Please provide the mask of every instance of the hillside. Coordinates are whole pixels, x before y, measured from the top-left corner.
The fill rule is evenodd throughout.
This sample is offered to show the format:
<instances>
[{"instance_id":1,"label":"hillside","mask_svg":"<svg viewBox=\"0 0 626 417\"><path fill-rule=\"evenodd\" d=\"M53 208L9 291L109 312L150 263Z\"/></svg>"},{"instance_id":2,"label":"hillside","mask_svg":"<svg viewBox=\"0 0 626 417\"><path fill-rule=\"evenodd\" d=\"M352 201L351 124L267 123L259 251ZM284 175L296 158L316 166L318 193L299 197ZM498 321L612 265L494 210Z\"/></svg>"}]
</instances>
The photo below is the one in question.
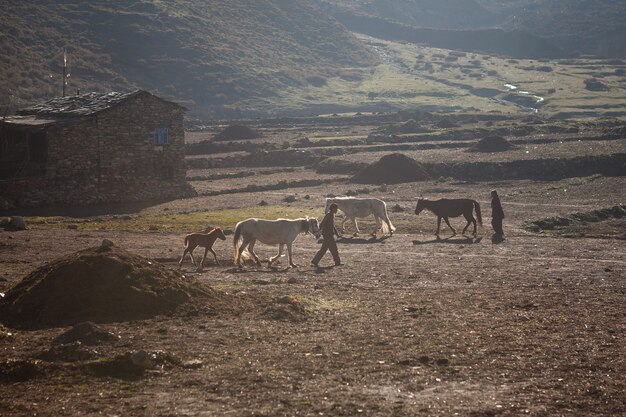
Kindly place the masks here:
<instances>
[{"instance_id":1,"label":"hillside","mask_svg":"<svg viewBox=\"0 0 626 417\"><path fill-rule=\"evenodd\" d=\"M19 107L60 94L63 47L67 50L70 69L68 92L123 90L142 88L180 102L189 107L193 116L238 116L241 112L265 114L270 110L263 108L263 101L287 88L325 85L327 77L352 77L352 68L366 67L377 63L377 58L338 23L305 0L209 0L180 0L167 2L123 0L115 3L115 7L95 0L58 2L41 0L26 2L9 0L0 18L0 106Z\"/></svg>"},{"instance_id":2,"label":"hillside","mask_svg":"<svg viewBox=\"0 0 626 417\"><path fill-rule=\"evenodd\" d=\"M346 16L372 17L424 29L459 30L499 29L530 34L543 38L545 43L549 43L563 50L568 54L588 54L609 57L626 57L626 46L623 41L626 36L626 2L622 0L611 1L593 0L442 0L316 0L335 15ZM437 36L434 41L426 40L432 46L441 47ZM476 50L481 45L477 43L463 48ZM496 38L501 35L497 32L492 32Z\"/></svg>"}]
</instances>

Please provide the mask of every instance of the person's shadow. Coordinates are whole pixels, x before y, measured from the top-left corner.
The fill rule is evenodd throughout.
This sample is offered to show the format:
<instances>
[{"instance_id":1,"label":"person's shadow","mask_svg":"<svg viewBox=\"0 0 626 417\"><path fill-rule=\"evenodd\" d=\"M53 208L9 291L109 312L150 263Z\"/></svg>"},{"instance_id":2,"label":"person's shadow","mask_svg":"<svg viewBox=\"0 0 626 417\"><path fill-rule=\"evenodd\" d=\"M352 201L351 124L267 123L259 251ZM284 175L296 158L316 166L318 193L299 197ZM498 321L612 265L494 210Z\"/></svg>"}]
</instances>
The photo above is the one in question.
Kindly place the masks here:
<instances>
[{"instance_id":1,"label":"person's shadow","mask_svg":"<svg viewBox=\"0 0 626 417\"><path fill-rule=\"evenodd\" d=\"M411 242L415 245L419 245L436 243L445 244L476 244L481 242L482 237L476 237L476 238L468 236L454 237L457 235L453 235L442 239L439 235L434 239L422 241L418 240L414 240Z\"/></svg>"},{"instance_id":2,"label":"person's shadow","mask_svg":"<svg viewBox=\"0 0 626 417\"><path fill-rule=\"evenodd\" d=\"M494 233L491 238L492 244L499 244L503 242L504 241L504 237L503 235Z\"/></svg>"},{"instance_id":3,"label":"person's shadow","mask_svg":"<svg viewBox=\"0 0 626 417\"><path fill-rule=\"evenodd\" d=\"M352 237L354 236L348 237L342 236L336 240L337 243L348 244L361 244L380 243L391 237L386 235L384 236L378 237L370 235L370 237L368 238Z\"/></svg>"}]
</instances>

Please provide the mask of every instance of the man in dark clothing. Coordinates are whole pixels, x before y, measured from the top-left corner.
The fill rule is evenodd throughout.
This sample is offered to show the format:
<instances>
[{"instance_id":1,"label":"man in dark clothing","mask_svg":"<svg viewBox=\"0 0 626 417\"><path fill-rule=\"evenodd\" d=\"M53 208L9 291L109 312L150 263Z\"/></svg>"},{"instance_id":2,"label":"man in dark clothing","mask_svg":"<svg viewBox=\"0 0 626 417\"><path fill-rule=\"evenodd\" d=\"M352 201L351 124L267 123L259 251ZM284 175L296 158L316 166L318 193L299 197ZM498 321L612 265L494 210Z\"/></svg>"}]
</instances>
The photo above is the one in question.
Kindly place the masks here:
<instances>
[{"instance_id":1,"label":"man in dark clothing","mask_svg":"<svg viewBox=\"0 0 626 417\"><path fill-rule=\"evenodd\" d=\"M334 217L337 212L338 208L337 204L334 203L330 205L329 210L320 224L320 228L323 238L323 242L321 247L311 262L313 266L317 267L319 262L328 249L331 252L336 266L342 265L338 252L337 246L334 238L335 234L338 238L340 233L338 233L334 223Z\"/></svg>"},{"instance_id":2,"label":"man in dark clothing","mask_svg":"<svg viewBox=\"0 0 626 417\"><path fill-rule=\"evenodd\" d=\"M492 226L496 235L503 236L503 220L505 216L499 197L496 190L492 190L491 193L492 222Z\"/></svg>"}]
</instances>

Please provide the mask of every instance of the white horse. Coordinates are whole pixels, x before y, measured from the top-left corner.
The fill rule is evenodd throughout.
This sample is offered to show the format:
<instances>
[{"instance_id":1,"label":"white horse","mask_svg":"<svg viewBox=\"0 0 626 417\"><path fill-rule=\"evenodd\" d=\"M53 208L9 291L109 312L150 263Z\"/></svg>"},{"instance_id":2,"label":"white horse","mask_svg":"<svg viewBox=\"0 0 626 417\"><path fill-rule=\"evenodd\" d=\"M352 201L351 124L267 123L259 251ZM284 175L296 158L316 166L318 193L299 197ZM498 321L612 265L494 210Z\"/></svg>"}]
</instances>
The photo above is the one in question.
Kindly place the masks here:
<instances>
[{"instance_id":1,"label":"white horse","mask_svg":"<svg viewBox=\"0 0 626 417\"><path fill-rule=\"evenodd\" d=\"M377 230L381 228L383 233L389 233L391 236L396 229L392 224L387 213L386 203L380 199L372 198L336 197L338 198L327 198L325 212L328 213L330 205L333 203L337 204L339 210L341 210L345 215L341 225L341 234L345 230L344 225L347 220L352 220L356 231L355 235L361 232L358 228L356 217L362 218L374 215L376 222L376 228L371 235L375 235Z\"/></svg>"},{"instance_id":2,"label":"white horse","mask_svg":"<svg viewBox=\"0 0 626 417\"><path fill-rule=\"evenodd\" d=\"M290 267L296 267L292 260L292 244L299 234L304 233L306 234L311 233L318 239L321 235L317 218L307 218L292 219L287 219L267 220L251 218L237 223L234 233L234 262L237 266L242 267L241 258L249 258L251 254L258 265L262 264L254 251L254 246L257 240L263 243L271 245L279 244L279 251L276 256L269 258L269 268L275 260L282 255L283 247L287 246L289 262Z\"/></svg>"}]
</instances>

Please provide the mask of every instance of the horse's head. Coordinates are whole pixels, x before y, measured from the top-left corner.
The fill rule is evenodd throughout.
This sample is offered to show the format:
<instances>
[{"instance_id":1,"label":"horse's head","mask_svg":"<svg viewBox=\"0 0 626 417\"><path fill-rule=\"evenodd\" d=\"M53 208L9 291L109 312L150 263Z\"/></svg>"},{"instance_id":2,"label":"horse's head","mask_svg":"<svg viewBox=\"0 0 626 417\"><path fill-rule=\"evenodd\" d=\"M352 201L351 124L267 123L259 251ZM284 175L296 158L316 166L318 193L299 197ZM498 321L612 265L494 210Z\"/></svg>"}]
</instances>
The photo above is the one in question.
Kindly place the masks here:
<instances>
[{"instance_id":1,"label":"horse's head","mask_svg":"<svg viewBox=\"0 0 626 417\"><path fill-rule=\"evenodd\" d=\"M315 236L316 239L319 239L321 235L321 232L319 227L319 223L317 218L309 218L308 220L307 218L308 227L308 231Z\"/></svg>"},{"instance_id":2,"label":"horse's head","mask_svg":"<svg viewBox=\"0 0 626 417\"><path fill-rule=\"evenodd\" d=\"M421 211L422 211L426 208L424 203L425 199L424 198L420 196L418 199L415 211L416 216L417 215L419 215Z\"/></svg>"},{"instance_id":3,"label":"horse's head","mask_svg":"<svg viewBox=\"0 0 626 417\"><path fill-rule=\"evenodd\" d=\"M222 229L218 227L219 228L215 228L213 232L216 234L217 238L221 239L222 240L226 240L226 237Z\"/></svg>"}]
</instances>

